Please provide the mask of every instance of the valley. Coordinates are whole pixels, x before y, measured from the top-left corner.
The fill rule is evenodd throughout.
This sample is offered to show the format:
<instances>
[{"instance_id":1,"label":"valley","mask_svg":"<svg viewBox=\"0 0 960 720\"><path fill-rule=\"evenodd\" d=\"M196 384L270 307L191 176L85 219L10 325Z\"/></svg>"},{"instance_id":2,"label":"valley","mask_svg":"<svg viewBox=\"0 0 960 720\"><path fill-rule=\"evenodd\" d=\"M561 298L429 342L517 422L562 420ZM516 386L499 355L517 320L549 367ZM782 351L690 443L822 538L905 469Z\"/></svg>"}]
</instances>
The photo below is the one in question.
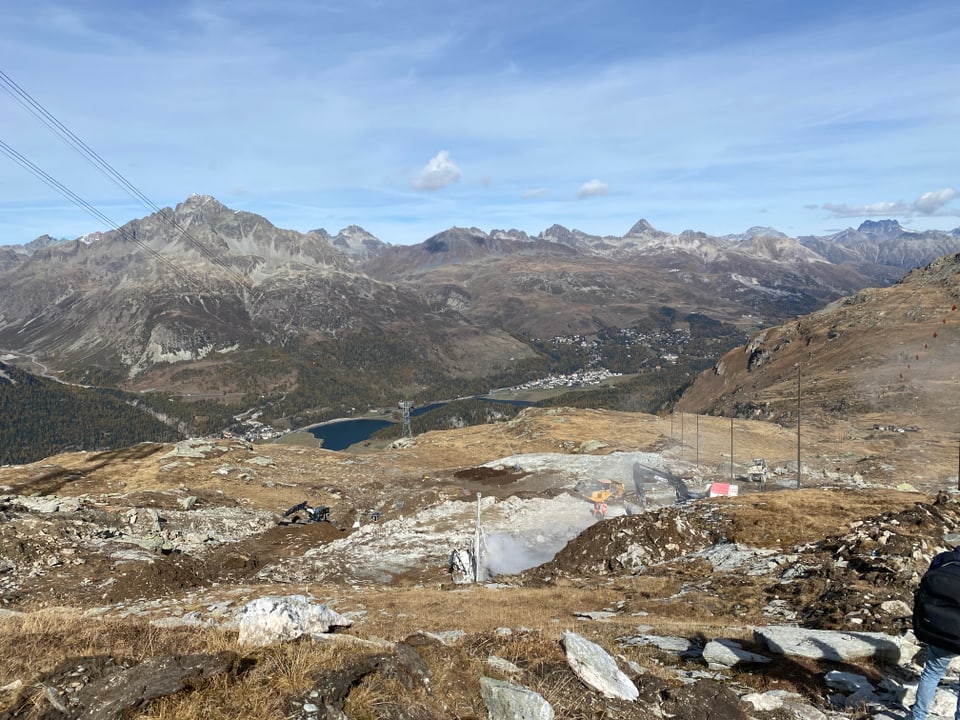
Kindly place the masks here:
<instances>
[{"instance_id":1,"label":"valley","mask_svg":"<svg viewBox=\"0 0 960 720\"><path fill-rule=\"evenodd\" d=\"M895 223L869 224L828 237L791 238L771 228L754 227L740 235L716 237L699 232L665 233L640 220L621 237L592 235L554 225L535 236L513 230L448 229L414 246L392 246L353 226L333 235L321 229L304 234L276 227L263 217L230 209L209 196L193 195L177 206L128 223L117 230L60 242L49 239L6 249L0 269L0 346L30 369L36 361L64 382L136 394L136 402L188 434L204 434L230 427L234 416L256 411L279 432L398 403L403 398L422 404L437 398L468 396L576 372L598 370L644 376L620 398L578 395L577 404L655 413L670 406L693 377L755 332L812 312L864 288L889 284L906 272L960 246L957 232L913 233Z\"/></svg>"},{"instance_id":2,"label":"valley","mask_svg":"<svg viewBox=\"0 0 960 720\"><path fill-rule=\"evenodd\" d=\"M180 262L183 276L126 259L123 232L88 245L38 247L7 273L0 330L0 435L7 458L0 467L0 718L438 718L498 717L885 720L905 718L924 654L910 631L911 593L932 554L960 540L957 413L960 378L960 254L941 255L885 286L868 284L883 273L847 250L841 265L826 259L830 247L760 229L737 238L663 234L641 222L622 238L598 238L554 226L536 238L455 228L412 248L390 248L362 234L362 257L325 233L291 234L198 195L176 209L200 241L227 243L230 270L176 244L157 217L133 222L127 230ZM298 428L345 416L391 420L387 433L332 451ZM412 437L400 438L395 404L404 398L428 411L411 418ZM875 248L899 225L855 231ZM761 483L749 478L760 458L768 469ZM600 484L610 495L595 501L585 489ZM43 364L58 382L26 372Z\"/></svg>"}]
</instances>

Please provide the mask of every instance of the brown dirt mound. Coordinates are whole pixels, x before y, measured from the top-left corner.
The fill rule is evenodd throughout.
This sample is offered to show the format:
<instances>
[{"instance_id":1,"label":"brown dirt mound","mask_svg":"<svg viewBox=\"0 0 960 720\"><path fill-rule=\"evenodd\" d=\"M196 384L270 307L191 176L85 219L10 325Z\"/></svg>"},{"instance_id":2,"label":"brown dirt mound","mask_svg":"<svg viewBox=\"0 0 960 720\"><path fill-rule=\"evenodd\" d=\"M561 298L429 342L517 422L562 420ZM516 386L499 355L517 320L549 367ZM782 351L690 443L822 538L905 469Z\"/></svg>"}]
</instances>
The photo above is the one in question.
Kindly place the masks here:
<instances>
[{"instance_id":1,"label":"brown dirt mound","mask_svg":"<svg viewBox=\"0 0 960 720\"><path fill-rule=\"evenodd\" d=\"M460 480L466 480L486 485L498 487L511 484L521 479L530 473L527 472L510 470L503 468L498 468L479 466L470 468L459 470L454 473L454 477Z\"/></svg>"},{"instance_id":2,"label":"brown dirt mound","mask_svg":"<svg viewBox=\"0 0 960 720\"><path fill-rule=\"evenodd\" d=\"M664 508L653 512L630 516L624 515L594 524L568 543L551 561L526 573L524 577L533 580L545 580L556 577L573 577L637 573L648 564L668 561L716 542L720 537L717 523L700 517L695 523L689 516L694 506ZM711 515L708 506L706 515Z\"/></svg>"},{"instance_id":3,"label":"brown dirt mound","mask_svg":"<svg viewBox=\"0 0 960 720\"><path fill-rule=\"evenodd\" d=\"M103 598L108 602L113 603L135 599L144 599L153 598L206 585L209 579L202 563L193 558L180 554L174 554L167 556L159 556L152 562L127 563L118 567L114 580L106 590Z\"/></svg>"}]
</instances>

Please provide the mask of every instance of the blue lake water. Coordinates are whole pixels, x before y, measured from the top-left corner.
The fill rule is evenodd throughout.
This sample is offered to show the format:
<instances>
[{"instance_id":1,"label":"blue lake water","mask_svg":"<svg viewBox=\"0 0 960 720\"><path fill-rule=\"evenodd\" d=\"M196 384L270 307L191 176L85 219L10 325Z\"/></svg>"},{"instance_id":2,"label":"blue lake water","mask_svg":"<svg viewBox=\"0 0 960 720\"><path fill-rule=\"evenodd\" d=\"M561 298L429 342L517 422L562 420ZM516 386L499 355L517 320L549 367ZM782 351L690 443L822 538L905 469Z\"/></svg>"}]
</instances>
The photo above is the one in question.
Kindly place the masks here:
<instances>
[{"instance_id":1,"label":"blue lake water","mask_svg":"<svg viewBox=\"0 0 960 720\"><path fill-rule=\"evenodd\" d=\"M306 431L322 442L322 448L336 451L343 450L354 444L365 441L374 433L392 424L399 424L387 420L367 418L340 420L307 428ZM415 417L444 406L447 402L436 402L410 410L411 417ZM488 399L489 398L474 398L494 403L503 403L518 406L528 406L533 403L525 401Z\"/></svg>"},{"instance_id":2,"label":"blue lake water","mask_svg":"<svg viewBox=\"0 0 960 720\"><path fill-rule=\"evenodd\" d=\"M351 419L332 422L322 425L315 426L307 429L315 438L322 441L322 448L330 450L343 450L356 443L366 440L374 433L394 423L385 420L369 419Z\"/></svg>"}]
</instances>

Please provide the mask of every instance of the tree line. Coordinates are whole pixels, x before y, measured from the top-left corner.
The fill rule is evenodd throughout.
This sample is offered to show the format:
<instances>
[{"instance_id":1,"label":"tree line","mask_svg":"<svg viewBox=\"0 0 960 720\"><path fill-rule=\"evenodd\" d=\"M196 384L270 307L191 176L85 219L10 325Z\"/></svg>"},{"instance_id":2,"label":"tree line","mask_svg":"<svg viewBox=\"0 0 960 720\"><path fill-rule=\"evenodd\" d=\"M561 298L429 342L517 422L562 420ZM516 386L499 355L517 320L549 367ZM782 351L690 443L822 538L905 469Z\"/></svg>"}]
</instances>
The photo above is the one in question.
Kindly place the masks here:
<instances>
[{"instance_id":1,"label":"tree line","mask_svg":"<svg viewBox=\"0 0 960 720\"><path fill-rule=\"evenodd\" d=\"M12 366L0 362L0 464L25 464L62 452L77 450L102 450L128 446L144 441L171 441L179 439L180 432L142 408L133 406L120 391L91 389L62 384L32 375Z\"/></svg>"}]
</instances>

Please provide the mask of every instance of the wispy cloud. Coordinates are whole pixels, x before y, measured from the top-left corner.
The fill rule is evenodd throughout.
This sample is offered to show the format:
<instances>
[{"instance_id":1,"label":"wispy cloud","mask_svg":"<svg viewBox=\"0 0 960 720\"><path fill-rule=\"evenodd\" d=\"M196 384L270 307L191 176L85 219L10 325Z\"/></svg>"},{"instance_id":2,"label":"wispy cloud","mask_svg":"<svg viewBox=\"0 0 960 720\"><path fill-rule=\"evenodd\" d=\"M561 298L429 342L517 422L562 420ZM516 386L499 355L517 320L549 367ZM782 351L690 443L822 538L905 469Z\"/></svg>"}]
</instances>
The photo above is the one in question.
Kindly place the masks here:
<instances>
[{"instance_id":1,"label":"wispy cloud","mask_svg":"<svg viewBox=\"0 0 960 720\"><path fill-rule=\"evenodd\" d=\"M960 196L960 191L952 188L944 188L939 190L925 193L913 203L913 207L917 212L928 215L937 213L942 208L956 198Z\"/></svg>"},{"instance_id":2,"label":"wispy cloud","mask_svg":"<svg viewBox=\"0 0 960 720\"><path fill-rule=\"evenodd\" d=\"M591 179L581 185L577 193L578 199L583 199L607 194L609 189L607 184L597 179Z\"/></svg>"},{"instance_id":3,"label":"wispy cloud","mask_svg":"<svg viewBox=\"0 0 960 720\"><path fill-rule=\"evenodd\" d=\"M536 232L555 222L598 234L622 232L642 216L664 230L700 229L717 234L742 231L767 208L763 223L797 234L823 233L837 215L912 213L929 225L944 225L959 203L953 189L960 161L954 118L960 116L960 94L943 91L955 84L954 49L960 45L960 3L878 1L885 11L864 14L849 3L703 3L605 2L603 21L589 3L557 0L546 14L538 4L501 0L453 6L444 0L322 0L170 0L166 3L73 3L50 0L41 14L29 3L7 3L0 29L6 72L158 204L175 204L192 192L208 193L287 227L305 230L333 223L390 226L387 242L417 242L449 224L510 227ZM0 92L4 140L87 199L114 204L118 192L10 98ZM1 228L0 243L23 242L56 229L54 213L17 213L51 200L51 189L0 164L0 216L19 218ZM108 111L119 104L136 110L136 123ZM94 228L65 218L62 225L80 234ZM635 28L645 27L644 43L636 43Z\"/></svg>"},{"instance_id":4,"label":"wispy cloud","mask_svg":"<svg viewBox=\"0 0 960 720\"><path fill-rule=\"evenodd\" d=\"M551 191L546 188L533 188L525 190L521 193L521 197L527 199L532 199L549 197L551 195Z\"/></svg>"},{"instance_id":5,"label":"wispy cloud","mask_svg":"<svg viewBox=\"0 0 960 720\"><path fill-rule=\"evenodd\" d=\"M889 215L905 217L942 215L947 216L960 216L960 208L948 208L947 205L960 196L960 191L952 188L944 188L939 190L927 192L912 202L896 201L883 201L859 205L840 203L825 203L819 207L838 217L859 217Z\"/></svg>"},{"instance_id":6,"label":"wispy cloud","mask_svg":"<svg viewBox=\"0 0 960 720\"><path fill-rule=\"evenodd\" d=\"M417 178L413 182L413 187L420 191L432 191L437 190L459 181L462 176L462 172L446 150L442 150L432 158L421 171Z\"/></svg>"}]
</instances>

